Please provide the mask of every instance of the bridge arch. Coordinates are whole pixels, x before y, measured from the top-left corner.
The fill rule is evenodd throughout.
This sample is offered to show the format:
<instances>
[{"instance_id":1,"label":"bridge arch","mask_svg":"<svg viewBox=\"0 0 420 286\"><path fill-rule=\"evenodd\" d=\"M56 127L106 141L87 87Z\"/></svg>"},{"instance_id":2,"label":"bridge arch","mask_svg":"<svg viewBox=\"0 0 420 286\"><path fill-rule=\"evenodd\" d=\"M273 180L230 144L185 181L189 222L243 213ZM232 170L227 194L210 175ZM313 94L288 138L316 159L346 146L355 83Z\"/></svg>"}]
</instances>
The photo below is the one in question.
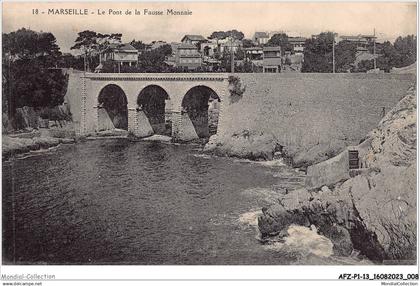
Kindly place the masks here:
<instances>
[{"instance_id":1,"label":"bridge arch","mask_svg":"<svg viewBox=\"0 0 420 286\"><path fill-rule=\"evenodd\" d=\"M98 116L98 123L97 130L100 131L116 129L121 129L128 130L128 103L127 96L123 89L118 85L114 83L110 83L101 88L97 98Z\"/></svg>"},{"instance_id":2,"label":"bridge arch","mask_svg":"<svg viewBox=\"0 0 420 286\"><path fill-rule=\"evenodd\" d=\"M139 122L136 124L150 124L154 134L171 135L171 120L169 111L170 107L168 103L170 99L169 93L162 87L158 85L154 84L150 84L142 89L139 93L137 97L137 112L143 112L149 122Z\"/></svg>"},{"instance_id":3,"label":"bridge arch","mask_svg":"<svg viewBox=\"0 0 420 286\"><path fill-rule=\"evenodd\" d=\"M181 105L183 114L186 114L194 127L196 133L199 138L204 138L216 134L217 130L220 107L221 97L210 87L206 85L196 85L188 90L184 96Z\"/></svg>"}]
</instances>

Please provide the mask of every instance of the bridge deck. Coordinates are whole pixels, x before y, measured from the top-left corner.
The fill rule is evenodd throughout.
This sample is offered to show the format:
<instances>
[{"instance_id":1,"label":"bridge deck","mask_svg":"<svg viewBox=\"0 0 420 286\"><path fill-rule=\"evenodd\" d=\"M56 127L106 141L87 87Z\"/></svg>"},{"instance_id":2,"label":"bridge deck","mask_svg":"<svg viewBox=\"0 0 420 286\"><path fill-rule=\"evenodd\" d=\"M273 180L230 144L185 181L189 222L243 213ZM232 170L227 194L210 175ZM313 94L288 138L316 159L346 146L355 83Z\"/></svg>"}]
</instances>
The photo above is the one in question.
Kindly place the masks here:
<instances>
[{"instance_id":1,"label":"bridge deck","mask_svg":"<svg viewBox=\"0 0 420 286\"><path fill-rule=\"evenodd\" d=\"M124 80L128 81L132 80L147 81L147 80L152 81L209 81L222 81L227 80L230 74L226 73L86 73L83 77L92 80Z\"/></svg>"}]
</instances>

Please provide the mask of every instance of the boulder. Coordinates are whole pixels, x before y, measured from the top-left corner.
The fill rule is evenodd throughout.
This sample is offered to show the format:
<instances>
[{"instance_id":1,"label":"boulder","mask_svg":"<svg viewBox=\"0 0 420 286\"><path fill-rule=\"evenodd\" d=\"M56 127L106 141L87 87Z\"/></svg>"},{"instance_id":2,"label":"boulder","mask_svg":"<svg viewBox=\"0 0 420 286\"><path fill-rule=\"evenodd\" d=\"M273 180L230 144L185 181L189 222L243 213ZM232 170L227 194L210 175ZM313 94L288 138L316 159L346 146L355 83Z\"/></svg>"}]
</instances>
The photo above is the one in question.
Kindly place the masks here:
<instances>
[{"instance_id":1,"label":"boulder","mask_svg":"<svg viewBox=\"0 0 420 286\"><path fill-rule=\"evenodd\" d=\"M315 164L323 161L333 157L340 153L350 143L344 140L332 140L328 142L320 142L316 145L310 145L303 149L297 150L290 152L290 146L288 150L286 147L286 152L288 156L292 158L292 163L293 167L303 167Z\"/></svg>"},{"instance_id":2,"label":"boulder","mask_svg":"<svg viewBox=\"0 0 420 286\"><path fill-rule=\"evenodd\" d=\"M349 164L348 149L336 156L332 158L317 164L309 166L307 169L307 176L305 182L307 189L314 189L319 188L326 185L331 185L336 183L342 180L350 179L349 170Z\"/></svg>"},{"instance_id":3,"label":"boulder","mask_svg":"<svg viewBox=\"0 0 420 286\"><path fill-rule=\"evenodd\" d=\"M215 135L211 136L204 149L205 152L212 153L223 156L231 156L256 160L260 159L269 160L273 159L274 153L280 149L276 139L272 134L261 131L257 132L255 131L243 130L242 132L229 135Z\"/></svg>"}]
</instances>

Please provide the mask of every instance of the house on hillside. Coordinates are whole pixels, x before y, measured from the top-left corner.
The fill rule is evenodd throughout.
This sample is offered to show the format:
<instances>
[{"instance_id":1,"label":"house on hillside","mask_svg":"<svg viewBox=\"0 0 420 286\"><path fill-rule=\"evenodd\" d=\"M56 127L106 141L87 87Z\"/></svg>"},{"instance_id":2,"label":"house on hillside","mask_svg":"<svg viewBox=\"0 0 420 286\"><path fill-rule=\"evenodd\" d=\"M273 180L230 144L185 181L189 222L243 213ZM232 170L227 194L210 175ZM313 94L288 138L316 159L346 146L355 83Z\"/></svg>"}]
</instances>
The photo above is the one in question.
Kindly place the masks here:
<instances>
[{"instance_id":1,"label":"house on hillside","mask_svg":"<svg viewBox=\"0 0 420 286\"><path fill-rule=\"evenodd\" d=\"M218 43L216 39L211 39L213 40L207 40L203 42L201 42L200 47L200 53L204 56L209 57L213 57L214 55L218 50Z\"/></svg>"},{"instance_id":2,"label":"house on hillside","mask_svg":"<svg viewBox=\"0 0 420 286\"><path fill-rule=\"evenodd\" d=\"M150 43L150 49L153 50L165 45L168 44L167 42L163 41L154 41Z\"/></svg>"},{"instance_id":3,"label":"house on hillside","mask_svg":"<svg viewBox=\"0 0 420 286\"><path fill-rule=\"evenodd\" d=\"M237 52L242 46L242 41L231 37L225 37L227 38L223 39L217 41L218 45L218 48L219 52L223 53L224 52L229 52L232 50L234 51L232 52Z\"/></svg>"},{"instance_id":4,"label":"house on hillside","mask_svg":"<svg viewBox=\"0 0 420 286\"><path fill-rule=\"evenodd\" d=\"M254 43L260 46L261 46L267 43L270 38L268 34L269 33L263 32L255 32L253 39Z\"/></svg>"},{"instance_id":5,"label":"house on hillside","mask_svg":"<svg viewBox=\"0 0 420 286\"><path fill-rule=\"evenodd\" d=\"M288 37L288 41L289 43L293 48L293 52L296 53L303 53L303 52L305 45L306 38L302 37Z\"/></svg>"},{"instance_id":6,"label":"house on hillside","mask_svg":"<svg viewBox=\"0 0 420 286\"><path fill-rule=\"evenodd\" d=\"M277 46L278 47L264 47L263 50L263 72L266 73L277 73L281 71L282 62L281 47Z\"/></svg>"},{"instance_id":7,"label":"house on hillside","mask_svg":"<svg viewBox=\"0 0 420 286\"><path fill-rule=\"evenodd\" d=\"M250 47L244 49L245 53L245 56L246 60L250 61L261 60L263 59L263 48L261 47Z\"/></svg>"},{"instance_id":8,"label":"house on hillside","mask_svg":"<svg viewBox=\"0 0 420 286\"><path fill-rule=\"evenodd\" d=\"M181 43L187 44L194 45L200 44L207 41L203 36L199 35L186 35L181 39Z\"/></svg>"},{"instance_id":9,"label":"house on hillside","mask_svg":"<svg viewBox=\"0 0 420 286\"><path fill-rule=\"evenodd\" d=\"M117 63L122 66L122 65L131 66L137 65L138 59L138 50L134 48L131 44L125 43L127 44L110 44L108 48L103 51L100 55L100 62L108 61L112 61Z\"/></svg>"},{"instance_id":10,"label":"house on hillside","mask_svg":"<svg viewBox=\"0 0 420 286\"><path fill-rule=\"evenodd\" d=\"M376 40L376 36L372 35L359 35L355 36L341 36L339 37L339 41L348 41L356 44L357 46L357 51L362 51L366 52L368 51L368 47L372 45Z\"/></svg>"},{"instance_id":11,"label":"house on hillside","mask_svg":"<svg viewBox=\"0 0 420 286\"><path fill-rule=\"evenodd\" d=\"M185 68L191 70L193 70L197 68L202 66L202 57L198 50L196 45L192 44L184 43L182 43L177 46L177 52L175 56L176 67Z\"/></svg>"}]
</instances>

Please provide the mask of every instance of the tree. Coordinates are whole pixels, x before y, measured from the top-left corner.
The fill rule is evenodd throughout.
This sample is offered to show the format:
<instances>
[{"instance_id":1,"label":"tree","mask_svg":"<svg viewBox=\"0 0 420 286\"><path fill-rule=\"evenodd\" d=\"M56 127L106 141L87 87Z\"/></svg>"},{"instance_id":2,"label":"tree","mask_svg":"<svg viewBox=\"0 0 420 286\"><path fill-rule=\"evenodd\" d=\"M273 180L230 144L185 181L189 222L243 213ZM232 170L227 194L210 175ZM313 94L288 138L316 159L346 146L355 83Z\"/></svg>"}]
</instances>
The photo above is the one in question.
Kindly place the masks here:
<instances>
[{"instance_id":1,"label":"tree","mask_svg":"<svg viewBox=\"0 0 420 286\"><path fill-rule=\"evenodd\" d=\"M231 37L234 39L238 40L242 40L244 37L244 36L243 32L237 31L235 28L234 30L224 31L216 31L211 34L209 38L212 39L217 39L221 40L227 38L227 37Z\"/></svg>"},{"instance_id":2,"label":"tree","mask_svg":"<svg viewBox=\"0 0 420 286\"><path fill-rule=\"evenodd\" d=\"M238 32L235 28L234 30L230 30L226 32L226 34L234 39L238 40L242 40L244 37L244 36L243 32L239 31Z\"/></svg>"},{"instance_id":3,"label":"tree","mask_svg":"<svg viewBox=\"0 0 420 286\"><path fill-rule=\"evenodd\" d=\"M122 35L118 33L114 34L103 34L88 30L84 30L86 31L79 32L77 37L75 41L75 45L70 48L73 50L78 50L86 57L87 61L86 65L87 70L90 70L91 63L93 63L95 58L103 51L108 48L110 44L120 44Z\"/></svg>"},{"instance_id":4,"label":"tree","mask_svg":"<svg viewBox=\"0 0 420 286\"><path fill-rule=\"evenodd\" d=\"M398 55L393 45L388 41L385 41L382 46L381 53L377 60L377 67L382 70L386 72L388 72L394 67L398 57Z\"/></svg>"},{"instance_id":5,"label":"tree","mask_svg":"<svg viewBox=\"0 0 420 286\"><path fill-rule=\"evenodd\" d=\"M357 72L366 72L374 68L374 60L363 60L359 62L357 66Z\"/></svg>"},{"instance_id":6,"label":"tree","mask_svg":"<svg viewBox=\"0 0 420 286\"><path fill-rule=\"evenodd\" d=\"M252 62L248 61L244 62L240 65L236 67L235 66L235 71L241 73L249 73L254 72L254 67Z\"/></svg>"},{"instance_id":7,"label":"tree","mask_svg":"<svg viewBox=\"0 0 420 286\"><path fill-rule=\"evenodd\" d=\"M130 43L133 47L139 51L144 51L146 48L146 44L145 44L141 41L137 41L133 39Z\"/></svg>"},{"instance_id":8,"label":"tree","mask_svg":"<svg viewBox=\"0 0 420 286\"><path fill-rule=\"evenodd\" d=\"M357 48L356 44L348 41L340 41L335 47L335 64L336 72L347 72L351 71L354 67L354 63L356 60L356 56Z\"/></svg>"},{"instance_id":9,"label":"tree","mask_svg":"<svg viewBox=\"0 0 420 286\"><path fill-rule=\"evenodd\" d=\"M56 43L56 39L54 35L50 33L38 33L34 31L23 28L8 34L3 34L3 57L8 56L11 60L26 59L32 59L37 58L43 61L44 67L52 67L56 65L57 61L61 55L58 45Z\"/></svg>"},{"instance_id":10,"label":"tree","mask_svg":"<svg viewBox=\"0 0 420 286\"><path fill-rule=\"evenodd\" d=\"M44 59L53 60L53 62L49 62L49 64L54 65L61 55L60 49L56 43L56 39L54 35L51 33L40 33L38 34L37 45L37 56L39 57L43 57Z\"/></svg>"},{"instance_id":11,"label":"tree","mask_svg":"<svg viewBox=\"0 0 420 286\"><path fill-rule=\"evenodd\" d=\"M30 106L35 107L54 106L62 103L66 89L66 78L59 69L54 68L58 64L61 53L55 39L54 35L50 33L39 33L31 30L21 29L7 34L3 34L3 47L2 51L3 55L3 89L7 94L7 101L9 118L13 119L16 107Z\"/></svg>"},{"instance_id":12,"label":"tree","mask_svg":"<svg viewBox=\"0 0 420 286\"><path fill-rule=\"evenodd\" d=\"M286 51L290 51L292 50L292 46L289 42L288 39L288 35L284 33L280 33L272 36L269 40L266 45L269 46L280 46L283 55L285 52Z\"/></svg>"},{"instance_id":13,"label":"tree","mask_svg":"<svg viewBox=\"0 0 420 286\"><path fill-rule=\"evenodd\" d=\"M227 72L231 72L231 53L225 49L224 49L220 56L220 60L221 62L220 66L221 70Z\"/></svg>"},{"instance_id":14,"label":"tree","mask_svg":"<svg viewBox=\"0 0 420 286\"><path fill-rule=\"evenodd\" d=\"M255 46L254 42L252 40L248 39L243 39L242 44L243 48L250 48Z\"/></svg>"},{"instance_id":15,"label":"tree","mask_svg":"<svg viewBox=\"0 0 420 286\"><path fill-rule=\"evenodd\" d=\"M3 55L7 55L14 59L31 58L35 56L37 52L37 36L36 32L23 28L16 31L17 32L12 32L8 34L3 34Z\"/></svg>"},{"instance_id":16,"label":"tree","mask_svg":"<svg viewBox=\"0 0 420 286\"><path fill-rule=\"evenodd\" d=\"M323 73L332 72L332 52L334 36L332 32L320 33L316 38L306 40L305 45L304 52L304 61L302 67L302 72L316 72Z\"/></svg>"},{"instance_id":17,"label":"tree","mask_svg":"<svg viewBox=\"0 0 420 286\"><path fill-rule=\"evenodd\" d=\"M15 106L16 108L25 106L38 107L52 107L63 103L67 82L66 78L62 73L60 69L48 69L42 68L42 64L37 59L29 60L28 59L16 61L12 67L12 72L14 75L14 80L11 82Z\"/></svg>"},{"instance_id":18,"label":"tree","mask_svg":"<svg viewBox=\"0 0 420 286\"><path fill-rule=\"evenodd\" d=\"M383 43L376 43L376 52L378 56L377 61L377 68L388 72L394 67L402 67L410 65L416 62L416 36L411 35L404 37L398 37L393 44L391 42L387 41ZM363 62L358 63L358 71L362 72L373 68L373 60L369 61ZM374 51L370 46L368 51Z\"/></svg>"},{"instance_id":19,"label":"tree","mask_svg":"<svg viewBox=\"0 0 420 286\"><path fill-rule=\"evenodd\" d=\"M394 43L394 45L395 51L397 55L393 62L394 66L399 68L413 64L416 60L416 38L414 35L410 35L403 38L402 36L398 37Z\"/></svg>"},{"instance_id":20,"label":"tree","mask_svg":"<svg viewBox=\"0 0 420 286\"><path fill-rule=\"evenodd\" d=\"M387 41L383 43L376 43L376 53L378 56L377 61L377 68L388 72L394 67L402 67L410 65L416 62L416 36L411 35L404 37L398 37L393 44L391 42ZM374 68L373 60L367 60L359 63L356 71L362 72L366 72L366 71ZM373 52L373 48L369 47L369 51Z\"/></svg>"},{"instance_id":21,"label":"tree","mask_svg":"<svg viewBox=\"0 0 420 286\"><path fill-rule=\"evenodd\" d=\"M74 69L83 71L84 67L84 62L83 57L77 56L75 56L69 53L64 53L60 58L58 63L58 67L63 68L72 68Z\"/></svg>"},{"instance_id":22,"label":"tree","mask_svg":"<svg viewBox=\"0 0 420 286\"><path fill-rule=\"evenodd\" d=\"M166 72L170 70L170 68L165 62L166 58L172 54L172 48L170 44L165 44L153 50L145 52L139 55L138 71L143 72Z\"/></svg>"},{"instance_id":23,"label":"tree","mask_svg":"<svg viewBox=\"0 0 420 286\"><path fill-rule=\"evenodd\" d=\"M209 37L211 39L217 39L222 40L220 39L225 39L227 36L226 32L222 31L216 31L212 33Z\"/></svg>"}]
</instances>

